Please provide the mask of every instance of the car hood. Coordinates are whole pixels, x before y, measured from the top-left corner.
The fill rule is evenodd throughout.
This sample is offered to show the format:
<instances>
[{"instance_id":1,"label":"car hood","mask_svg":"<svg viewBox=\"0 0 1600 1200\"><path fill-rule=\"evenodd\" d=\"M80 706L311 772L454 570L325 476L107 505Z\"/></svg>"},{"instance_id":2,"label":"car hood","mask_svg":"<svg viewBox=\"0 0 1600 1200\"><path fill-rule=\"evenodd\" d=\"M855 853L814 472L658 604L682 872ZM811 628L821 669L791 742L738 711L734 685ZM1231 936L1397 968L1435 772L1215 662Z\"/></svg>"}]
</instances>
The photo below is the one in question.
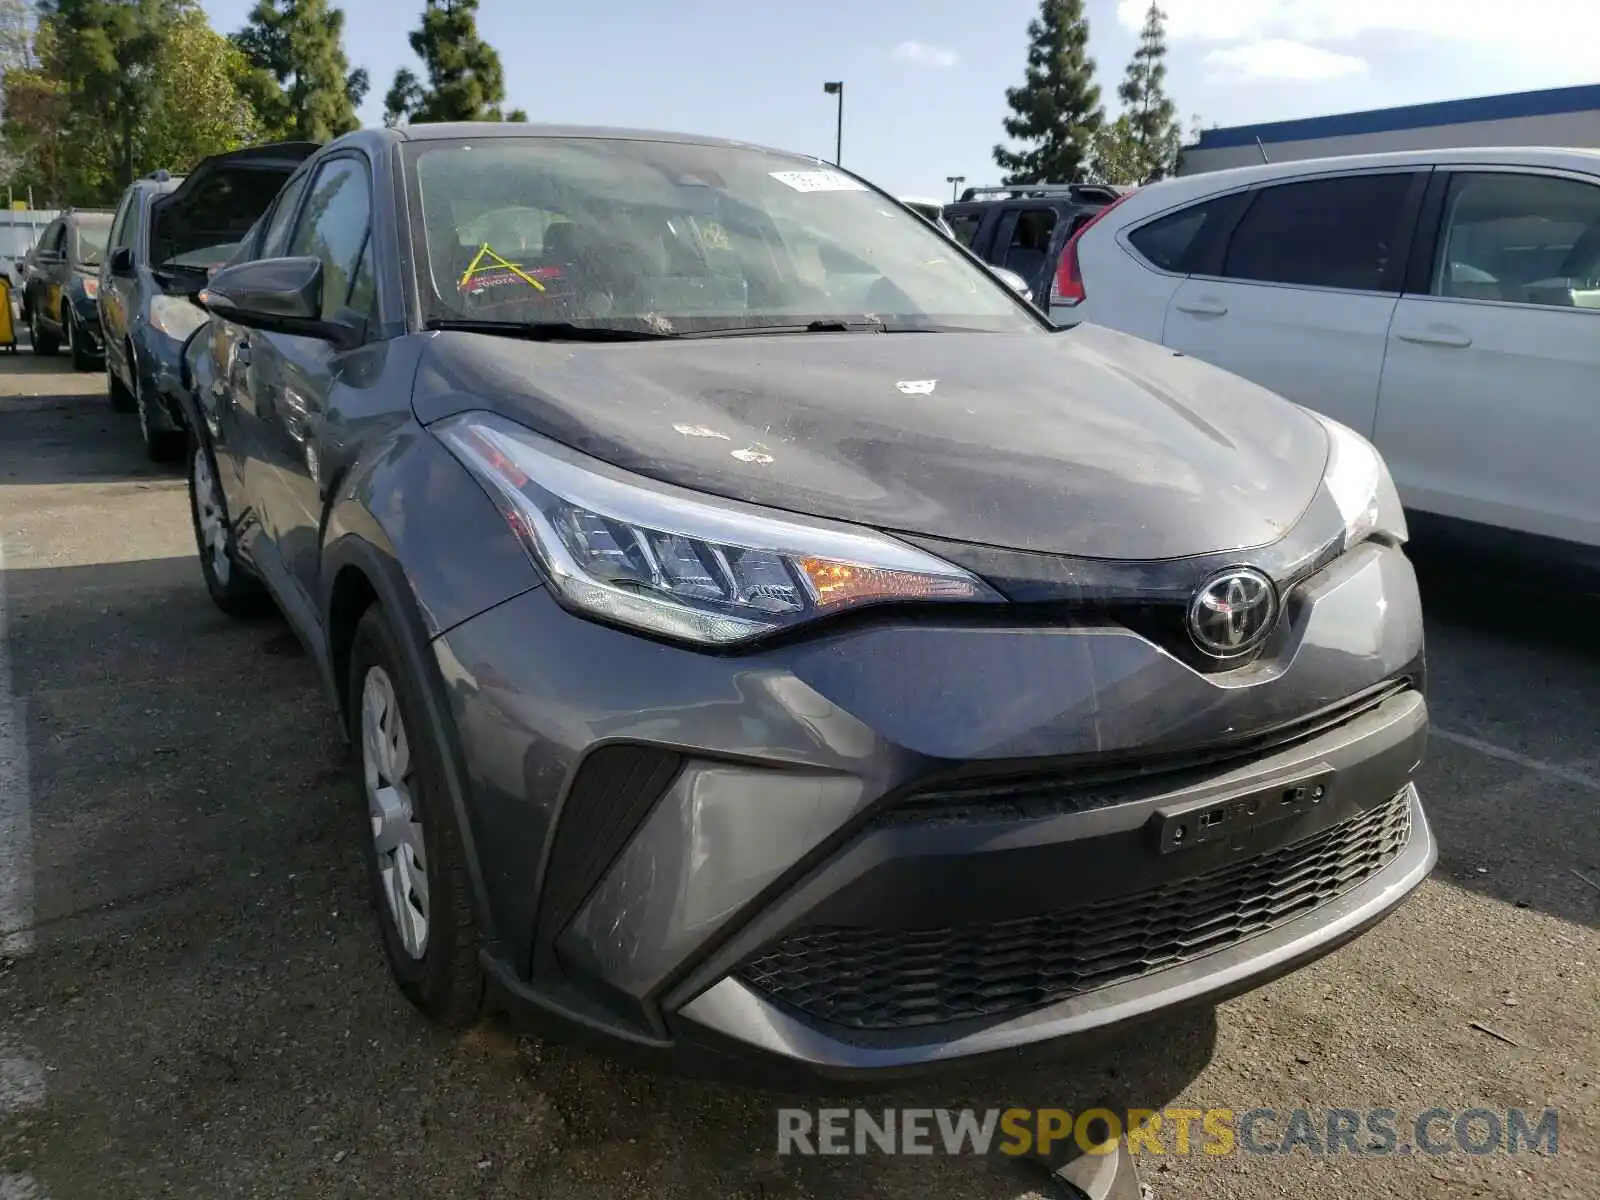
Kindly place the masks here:
<instances>
[{"instance_id":1,"label":"car hood","mask_svg":"<svg viewBox=\"0 0 1600 1200\"><path fill-rule=\"evenodd\" d=\"M701 492L900 532L1043 553L1142 560L1182 557L1275 543L1294 525L1316 494L1328 456L1327 436L1312 416L1259 387L1178 353L1086 324L1054 335L959 333L823 334L615 344L537 343L459 332L433 334L413 391L417 415L425 424L468 409L489 409L614 466Z\"/></svg>"},{"instance_id":2,"label":"car hood","mask_svg":"<svg viewBox=\"0 0 1600 1200\"><path fill-rule=\"evenodd\" d=\"M175 189L156 198L151 205L150 262L159 265L174 257L210 247L238 243L270 205L280 189L297 167L320 147L312 142L285 142L252 147L208 157L200 162Z\"/></svg>"}]
</instances>

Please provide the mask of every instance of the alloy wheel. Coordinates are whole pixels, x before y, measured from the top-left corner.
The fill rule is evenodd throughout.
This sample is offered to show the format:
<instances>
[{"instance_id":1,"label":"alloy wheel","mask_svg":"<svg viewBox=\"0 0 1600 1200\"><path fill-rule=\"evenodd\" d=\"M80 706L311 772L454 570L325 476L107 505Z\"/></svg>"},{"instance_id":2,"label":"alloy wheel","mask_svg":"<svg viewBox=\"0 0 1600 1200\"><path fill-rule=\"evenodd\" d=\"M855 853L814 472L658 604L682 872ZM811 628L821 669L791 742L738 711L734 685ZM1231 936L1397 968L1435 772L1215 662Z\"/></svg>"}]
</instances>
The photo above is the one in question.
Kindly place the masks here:
<instances>
[{"instance_id":1,"label":"alloy wheel","mask_svg":"<svg viewBox=\"0 0 1600 1200\"><path fill-rule=\"evenodd\" d=\"M404 950L412 959L421 960L427 950L429 930L429 886L424 835L413 804L413 776L409 745L394 686L384 667L371 666L363 684L361 707L361 754L371 828L380 878L389 913Z\"/></svg>"},{"instance_id":2,"label":"alloy wheel","mask_svg":"<svg viewBox=\"0 0 1600 1200\"><path fill-rule=\"evenodd\" d=\"M232 566L228 551L227 528L222 504L216 481L211 470L209 457L203 445L197 445L194 450L192 467L194 498L202 545L200 550L210 561L213 576L219 585L225 587L229 582ZM140 405L141 427L145 426L144 410Z\"/></svg>"}]
</instances>

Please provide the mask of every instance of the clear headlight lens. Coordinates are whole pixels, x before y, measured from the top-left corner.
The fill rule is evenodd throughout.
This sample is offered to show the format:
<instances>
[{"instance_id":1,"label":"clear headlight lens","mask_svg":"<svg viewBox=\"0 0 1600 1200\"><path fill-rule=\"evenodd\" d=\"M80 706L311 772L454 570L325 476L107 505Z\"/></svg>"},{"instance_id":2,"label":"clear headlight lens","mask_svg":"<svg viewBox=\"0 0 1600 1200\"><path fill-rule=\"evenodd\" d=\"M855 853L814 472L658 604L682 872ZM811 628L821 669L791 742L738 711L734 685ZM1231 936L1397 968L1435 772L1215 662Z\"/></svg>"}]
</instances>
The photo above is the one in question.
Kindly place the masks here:
<instances>
[{"instance_id":1,"label":"clear headlight lens","mask_svg":"<svg viewBox=\"0 0 1600 1200\"><path fill-rule=\"evenodd\" d=\"M156 295L150 300L149 321L152 326L180 342L185 341L196 328L207 320L207 314L188 299L180 296Z\"/></svg>"},{"instance_id":2,"label":"clear headlight lens","mask_svg":"<svg viewBox=\"0 0 1600 1200\"><path fill-rule=\"evenodd\" d=\"M1002 601L1001 597L972 575L925 552L877 532L824 521L813 522L731 501L720 501L663 485L636 483L510 421L488 413L472 411L432 427L448 448L483 482L558 594L574 609L622 625L705 645L731 645L840 611L886 602Z\"/></svg>"},{"instance_id":3,"label":"clear headlight lens","mask_svg":"<svg viewBox=\"0 0 1600 1200\"><path fill-rule=\"evenodd\" d=\"M1345 548L1352 547L1376 535L1400 543L1407 541L1408 531L1399 496L1380 454L1370 442L1350 428L1317 413L1310 413L1323 425L1329 436L1330 452L1323 483L1345 522Z\"/></svg>"}]
</instances>

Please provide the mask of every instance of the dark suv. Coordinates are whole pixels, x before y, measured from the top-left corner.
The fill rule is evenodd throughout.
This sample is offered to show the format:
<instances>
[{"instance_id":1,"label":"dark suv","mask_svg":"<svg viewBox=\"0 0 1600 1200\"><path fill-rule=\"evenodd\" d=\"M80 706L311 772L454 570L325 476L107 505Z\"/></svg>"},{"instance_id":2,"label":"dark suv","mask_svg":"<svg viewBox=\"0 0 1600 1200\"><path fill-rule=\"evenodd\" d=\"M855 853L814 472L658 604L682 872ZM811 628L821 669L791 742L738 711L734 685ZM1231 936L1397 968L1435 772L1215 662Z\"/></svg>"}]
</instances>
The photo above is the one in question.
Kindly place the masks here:
<instances>
[{"instance_id":1,"label":"dark suv","mask_svg":"<svg viewBox=\"0 0 1600 1200\"><path fill-rule=\"evenodd\" d=\"M182 411L177 397L184 343L205 318L188 298L203 287L211 271L226 262L296 167L318 147L313 143L282 143L248 148L206 158L185 177L159 171L132 183L119 201L100 282L99 301L110 401L118 411L137 411L147 453L158 461L179 457L184 445Z\"/></svg>"},{"instance_id":2,"label":"dark suv","mask_svg":"<svg viewBox=\"0 0 1600 1200\"><path fill-rule=\"evenodd\" d=\"M943 216L959 241L990 264L1013 271L1027 283L1036 304L1047 312L1055 270L1069 239L1098 212L1130 189L1111 185L1075 183L966 188L958 201L944 207Z\"/></svg>"},{"instance_id":3,"label":"dark suv","mask_svg":"<svg viewBox=\"0 0 1600 1200\"><path fill-rule=\"evenodd\" d=\"M69 208L46 227L37 244L23 260L20 302L22 315L29 328L33 351L41 355L53 355L65 343L76 369L92 370L101 354L100 323L96 314L97 279L112 220L110 211Z\"/></svg>"}]
</instances>

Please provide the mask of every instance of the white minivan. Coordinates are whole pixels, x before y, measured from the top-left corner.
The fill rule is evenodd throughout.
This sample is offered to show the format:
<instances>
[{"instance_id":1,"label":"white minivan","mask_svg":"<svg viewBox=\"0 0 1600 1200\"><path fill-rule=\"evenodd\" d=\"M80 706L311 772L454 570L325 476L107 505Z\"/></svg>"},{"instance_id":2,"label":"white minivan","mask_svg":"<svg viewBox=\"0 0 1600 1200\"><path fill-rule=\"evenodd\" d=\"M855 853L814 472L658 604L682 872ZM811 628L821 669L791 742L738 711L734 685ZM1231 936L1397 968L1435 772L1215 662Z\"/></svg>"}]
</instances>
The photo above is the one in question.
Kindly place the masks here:
<instances>
[{"instance_id":1,"label":"white minivan","mask_svg":"<svg viewBox=\"0 0 1600 1200\"><path fill-rule=\"evenodd\" d=\"M1600 548L1600 150L1468 149L1368 155L1250 167L1162 181L1128 194L1099 213L1064 250L1052 291L1050 316L1062 325L1086 321L1118 329L1216 364L1348 425L1374 441L1388 461L1406 506L1418 516L1448 518L1452 529L1553 540L1589 561Z\"/></svg>"}]
</instances>

